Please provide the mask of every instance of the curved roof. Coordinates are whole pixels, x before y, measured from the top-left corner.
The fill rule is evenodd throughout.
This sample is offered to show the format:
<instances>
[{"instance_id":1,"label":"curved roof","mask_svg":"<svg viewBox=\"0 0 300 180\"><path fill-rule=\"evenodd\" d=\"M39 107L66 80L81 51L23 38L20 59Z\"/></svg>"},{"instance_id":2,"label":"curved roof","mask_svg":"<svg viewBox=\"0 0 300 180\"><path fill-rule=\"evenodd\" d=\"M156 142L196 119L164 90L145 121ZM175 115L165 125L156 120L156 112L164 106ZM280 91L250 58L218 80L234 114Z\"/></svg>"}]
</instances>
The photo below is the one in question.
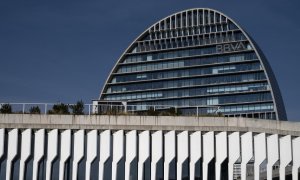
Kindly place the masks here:
<instances>
[{"instance_id":1,"label":"curved roof","mask_svg":"<svg viewBox=\"0 0 300 180\"><path fill-rule=\"evenodd\" d=\"M127 53L131 53L135 51L136 46L138 43L142 43L150 38L150 34L154 32L163 32L166 30L170 30L174 29L191 27L200 25L201 20L203 26L206 23L211 24L205 20L206 16L213 16L215 21L217 16L222 22L229 22L235 25L243 34L249 42L253 48L260 62L263 69L267 76L267 80L270 85L272 97L274 101L274 109L276 113L276 119L285 120L287 119L284 104L281 95L280 90L273 72L266 58L256 43L252 39L237 23L227 16L221 12L213 9L207 8L195 8L193 9L189 9L178 12L164 18L155 23L148 28L133 41L120 57L111 71L109 75L101 92L99 99L103 99L103 94L107 89L108 85L107 84L112 81L112 74L117 72L120 64L124 62ZM194 16L192 15L197 14L197 18L192 18L188 21L188 15ZM182 21L183 16L187 18L186 21ZM203 13L203 16L199 16L198 17L199 13ZM207 15L204 15L204 12L207 12ZM199 17L204 18L199 20ZM185 22L186 24L182 23Z\"/></svg>"}]
</instances>

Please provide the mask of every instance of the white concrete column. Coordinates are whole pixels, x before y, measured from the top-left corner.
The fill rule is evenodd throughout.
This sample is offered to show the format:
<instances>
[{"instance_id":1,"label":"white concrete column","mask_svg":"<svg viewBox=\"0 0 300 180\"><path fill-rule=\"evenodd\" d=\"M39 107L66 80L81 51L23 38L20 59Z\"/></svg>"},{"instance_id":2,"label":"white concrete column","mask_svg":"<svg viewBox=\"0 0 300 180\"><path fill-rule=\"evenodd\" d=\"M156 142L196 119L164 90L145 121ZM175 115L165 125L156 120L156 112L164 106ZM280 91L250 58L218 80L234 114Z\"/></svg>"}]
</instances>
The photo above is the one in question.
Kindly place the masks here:
<instances>
[{"instance_id":1,"label":"white concrete column","mask_svg":"<svg viewBox=\"0 0 300 180\"><path fill-rule=\"evenodd\" d=\"M99 101L96 100L92 101L92 112L90 113L94 114L97 114L99 109L98 106L98 102ZM90 108L90 107L89 106L89 108Z\"/></svg>"},{"instance_id":2,"label":"white concrete column","mask_svg":"<svg viewBox=\"0 0 300 180\"><path fill-rule=\"evenodd\" d=\"M177 179L182 179L182 164L188 159L189 155L189 146L188 148L189 142L188 131L183 131L177 135Z\"/></svg>"},{"instance_id":3,"label":"white concrete column","mask_svg":"<svg viewBox=\"0 0 300 180\"><path fill-rule=\"evenodd\" d=\"M259 134L254 136L254 170L254 178L255 180L259 180L260 176L260 166L264 161L266 158L266 135L265 133L261 133Z\"/></svg>"},{"instance_id":4,"label":"white concrete column","mask_svg":"<svg viewBox=\"0 0 300 180\"><path fill-rule=\"evenodd\" d=\"M107 160L108 160L111 155L111 131L109 130L104 130L100 135L100 152L99 169L99 180L104 180L104 165Z\"/></svg>"},{"instance_id":5,"label":"white concrete column","mask_svg":"<svg viewBox=\"0 0 300 180\"><path fill-rule=\"evenodd\" d=\"M195 178L195 166L197 162L198 161L200 160L202 152L201 151L202 147L201 149L202 142L201 144L201 131L199 131L192 133L190 136L190 180L194 180Z\"/></svg>"},{"instance_id":6,"label":"white concrete column","mask_svg":"<svg viewBox=\"0 0 300 180\"><path fill-rule=\"evenodd\" d=\"M137 134L136 130L135 130L128 132L126 135L126 153L125 170L125 180L130 180L130 173L131 169L130 165L131 163L137 155Z\"/></svg>"},{"instance_id":7,"label":"white concrete column","mask_svg":"<svg viewBox=\"0 0 300 180\"><path fill-rule=\"evenodd\" d=\"M65 165L66 162L69 158L71 154L71 130L65 130L65 131L61 133L61 147L60 152L59 173L59 180L63 180L64 179Z\"/></svg>"},{"instance_id":8,"label":"white concrete column","mask_svg":"<svg viewBox=\"0 0 300 180\"><path fill-rule=\"evenodd\" d=\"M164 150L165 148L164 155L164 179L169 179L169 166L173 159L174 160L176 156L176 144L175 139L176 139L175 135L175 131L169 131L163 136L165 137L164 144Z\"/></svg>"},{"instance_id":9,"label":"white concrete column","mask_svg":"<svg viewBox=\"0 0 300 180\"><path fill-rule=\"evenodd\" d=\"M19 176L19 180L23 180L24 179L25 171L25 163L30 156L31 154L31 129L26 129L26 130L22 132L21 147L21 156L20 161Z\"/></svg>"},{"instance_id":10,"label":"white concrete column","mask_svg":"<svg viewBox=\"0 0 300 180\"><path fill-rule=\"evenodd\" d=\"M33 168L33 180L37 180L38 178L38 171L39 163L43 157L44 156L45 142L45 129L41 129L37 131L36 131L34 135L35 139L34 146L34 151Z\"/></svg>"},{"instance_id":11,"label":"white concrete column","mask_svg":"<svg viewBox=\"0 0 300 180\"><path fill-rule=\"evenodd\" d=\"M221 165L225 160L227 157L227 132L221 132L216 135L215 134L216 142L216 157L215 172L215 176L216 180L220 180L221 178Z\"/></svg>"},{"instance_id":12,"label":"white concrete column","mask_svg":"<svg viewBox=\"0 0 300 180\"><path fill-rule=\"evenodd\" d=\"M73 155L72 172L72 178L73 180L77 180L78 172L78 164L80 161L84 156L84 130L78 130L78 131L74 133L74 148Z\"/></svg>"},{"instance_id":13,"label":"white concrete column","mask_svg":"<svg viewBox=\"0 0 300 180\"><path fill-rule=\"evenodd\" d=\"M240 133L238 132L234 132L229 135L228 136L228 178L229 180L233 180L233 174L234 164L240 157Z\"/></svg>"},{"instance_id":14,"label":"white concrete column","mask_svg":"<svg viewBox=\"0 0 300 180\"><path fill-rule=\"evenodd\" d=\"M214 132L210 131L212 132L207 132L207 133L203 135L203 180L208 179L208 165L210 161L214 158Z\"/></svg>"},{"instance_id":15,"label":"white concrete column","mask_svg":"<svg viewBox=\"0 0 300 180\"><path fill-rule=\"evenodd\" d=\"M156 166L158 162L163 156L163 140L162 131L158 131L152 134L152 139L151 141L152 145L151 150L152 154L151 169L151 180L156 180Z\"/></svg>"},{"instance_id":16,"label":"white concrete column","mask_svg":"<svg viewBox=\"0 0 300 180\"><path fill-rule=\"evenodd\" d=\"M1 159L4 154L4 150L5 146L4 148L5 134L5 129L0 129L0 157Z\"/></svg>"},{"instance_id":17,"label":"white concrete column","mask_svg":"<svg viewBox=\"0 0 300 180\"><path fill-rule=\"evenodd\" d=\"M150 158L150 135L149 131L144 131L139 134L139 149L138 154L139 152L138 171L138 180L142 180L144 179L143 175L145 170L144 169L144 164L147 159Z\"/></svg>"},{"instance_id":18,"label":"white concrete column","mask_svg":"<svg viewBox=\"0 0 300 180\"><path fill-rule=\"evenodd\" d=\"M123 158L124 154L124 132L123 130L119 130L113 134L113 153L112 170L112 180L117 180L117 166L119 161Z\"/></svg>"},{"instance_id":19,"label":"white concrete column","mask_svg":"<svg viewBox=\"0 0 300 180\"><path fill-rule=\"evenodd\" d=\"M241 180L246 180L247 174L247 163L252 159L253 155L253 139L252 132L247 132L241 136L241 148L242 154L241 171Z\"/></svg>"},{"instance_id":20,"label":"white concrete column","mask_svg":"<svg viewBox=\"0 0 300 180\"><path fill-rule=\"evenodd\" d=\"M298 170L300 166L300 137L298 137L292 140L293 152L293 160L292 175L294 180L298 180Z\"/></svg>"},{"instance_id":21,"label":"white concrete column","mask_svg":"<svg viewBox=\"0 0 300 180\"><path fill-rule=\"evenodd\" d=\"M18 148L18 129L12 129L8 134L8 147L7 154L6 171L6 180L11 180L11 179L12 171L11 173L12 167L12 162L15 158L17 156Z\"/></svg>"},{"instance_id":22,"label":"white concrete column","mask_svg":"<svg viewBox=\"0 0 300 180\"><path fill-rule=\"evenodd\" d=\"M48 133L48 146L47 153L46 170L46 180L51 180L51 173L53 160L56 158L58 151L58 131L56 128Z\"/></svg>"},{"instance_id":23,"label":"white concrete column","mask_svg":"<svg viewBox=\"0 0 300 180\"><path fill-rule=\"evenodd\" d=\"M201 24L205 25L206 24L205 19L205 13L203 9L202 12L202 21L203 23Z\"/></svg>"},{"instance_id":24,"label":"white concrete column","mask_svg":"<svg viewBox=\"0 0 300 180\"><path fill-rule=\"evenodd\" d=\"M286 166L290 164L292 160L292 149L291 138L290 134L279 139L280 153L280 180L285 180L285 170Z\"/></svg>"},{"instance_id":25,"label":"white concrete column","mask_svg":"<svg viewBox=\"0 0 300 180\"><path fill-rule=\"evenodd\" d=\"M278 134L274 134L267 137L267 170L267 180L272 180L272 168L275 163L279 160L279 151Z\"/></svg>"},{"instance_id":26,"label":"white concrete column","mask_svg":"<svg viewBox=\"0 0 300 180\"><path fill-rule=\"evenodd\" d=\"M85 178L86 180L90 180L91 170L91 165L93 161L94 161L97 156L97 130L93 130L88 133L87 134L87 156L86 161Z\"/></svg>"}]
</instances>

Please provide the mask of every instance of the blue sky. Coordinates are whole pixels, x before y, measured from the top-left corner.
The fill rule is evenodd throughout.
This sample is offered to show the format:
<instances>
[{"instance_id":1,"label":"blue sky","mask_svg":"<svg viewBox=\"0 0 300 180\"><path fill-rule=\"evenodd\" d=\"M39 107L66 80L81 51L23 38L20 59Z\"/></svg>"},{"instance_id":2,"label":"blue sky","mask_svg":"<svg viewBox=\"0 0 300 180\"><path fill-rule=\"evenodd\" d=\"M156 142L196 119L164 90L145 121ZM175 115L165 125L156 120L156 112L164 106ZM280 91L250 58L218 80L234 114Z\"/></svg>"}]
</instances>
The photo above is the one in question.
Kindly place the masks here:
<instances>
[{"instance_id":1,"label":"blue sky","mask_svg":"<svg viewBox=\"0 0 300 180\"><path fill-rule=\"evenodd\" d=\"M29 0L23 1L1 0L0 5L0 102L60 102L71 103L81 99L88 103L93 99L97 99L101 89L111 69L119 57L131 42L148 27L160 19L178 11L190 8L201 7L207 7L219 10L231 17L238 23L251 35L261 48L267 57L276 75L285 104L289 120L300 120L300 79L299 69L300 65L299 51L300 33L300 0L283 1L279 0L266 1L256 0L247 1L229 0L224 1L208 0L128 0L124 1L108 0L61 0L41 1Z\"/></svg>"}]
</instances>

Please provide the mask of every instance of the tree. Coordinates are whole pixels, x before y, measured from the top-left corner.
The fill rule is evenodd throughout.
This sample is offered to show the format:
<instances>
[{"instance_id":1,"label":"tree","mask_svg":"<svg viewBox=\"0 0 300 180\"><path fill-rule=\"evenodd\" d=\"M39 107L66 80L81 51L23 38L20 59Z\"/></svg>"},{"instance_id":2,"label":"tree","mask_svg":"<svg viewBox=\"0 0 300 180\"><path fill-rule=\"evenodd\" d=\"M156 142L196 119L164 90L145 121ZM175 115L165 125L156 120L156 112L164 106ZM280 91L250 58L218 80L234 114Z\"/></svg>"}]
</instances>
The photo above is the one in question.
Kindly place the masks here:
<instances>
[{"instance_id":1,"label":"tree","mask_svg":"<svg viewBox=\"0 0 300 180\"><path fill-rule=\"evenodd\" d=\"M39 106L34 106L30 108L29 111L30 114L40 114L41 112Z\"/></svg>"},{"instance_id":2,"label":"tree","mask_svg":"<svg viewBox=\"0 0 300 180\"><path fill-rule=\"evenodd\" d=\"M159 114L159 112L158 111L154 111L156 110L152 107L151 107L147 110L146 114L149 116L158 116Z\"/></svg>"},{"instance_id":3,"label":"tree","mask_svg":"<svg viewBox=\"0 0 300 180\"><path fill-rule=\"evenodd\" d=\"M174 108L176 107L172 107L168 109L167 109L163 111L162 111L160 115L165 116L178 116L182 114L182 112L178 109Z\"/></svg>"},{"instance_id":4,"label":"tree","mask_svg":"<svg viewBox=\"0 0 300 180\"><path fill-rule=\"evenodd\" d=\"M77 103L73 105L70 106L70 107L72 110L72 114L76 115L80 115L84 114L84 104L82 100L78 101L77 102Z\"/></svg>"},{"instance_id":5,"label":"tree","mask_svg":"<svg viewBox=\"0 0 300 180\"><path fill-rule=\"evenodd\" d=\"M0 109L0 113L5 114L11 114L12 112L12 108L10 104L3 104L0 106L1 108Z\"/></svg>"},{"instance_id":6,"label":"tree","mask_svg":"<svg viewBox=\"0 0 300 180\"><path fill-rule=\"evenodd\" d=\"M58 104L53 105L52 110L49 110L48 113L51 114L71 114L69 113L69 109L68 105L66 105L62 103Z\"/></svg>"}]
</instances>

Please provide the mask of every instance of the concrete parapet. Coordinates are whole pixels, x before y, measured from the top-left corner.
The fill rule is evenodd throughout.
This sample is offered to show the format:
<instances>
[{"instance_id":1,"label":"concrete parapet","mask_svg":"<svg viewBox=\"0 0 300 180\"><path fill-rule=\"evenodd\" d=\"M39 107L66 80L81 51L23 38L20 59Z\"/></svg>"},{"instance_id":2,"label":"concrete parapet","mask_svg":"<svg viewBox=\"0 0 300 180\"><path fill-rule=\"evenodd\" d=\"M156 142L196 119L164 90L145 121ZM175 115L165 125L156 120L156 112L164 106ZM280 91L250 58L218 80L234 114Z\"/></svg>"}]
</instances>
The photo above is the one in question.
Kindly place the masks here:
<instances>
[{"instance_id":1,"label":"concrete parapet","mask_svg":"<svg viewBox=\"0 0 300 180\"><path fill-rule=\"evenodd\" d=\"M281 121L257 119L241 118L213 117L197 117L175 116L129 116L85 115L44 115L22 114L0 114L0 128L30 128L37 129L41 128L50 129L109 129L116 130L120 129L129 130L177 130L182 131L186 130L191 131L237 131L244 132L249 131L258 133L263 132L272 134L276 133L276 134L300 136L300 123L296 122Z\"/></svg>"}]
</instances>

